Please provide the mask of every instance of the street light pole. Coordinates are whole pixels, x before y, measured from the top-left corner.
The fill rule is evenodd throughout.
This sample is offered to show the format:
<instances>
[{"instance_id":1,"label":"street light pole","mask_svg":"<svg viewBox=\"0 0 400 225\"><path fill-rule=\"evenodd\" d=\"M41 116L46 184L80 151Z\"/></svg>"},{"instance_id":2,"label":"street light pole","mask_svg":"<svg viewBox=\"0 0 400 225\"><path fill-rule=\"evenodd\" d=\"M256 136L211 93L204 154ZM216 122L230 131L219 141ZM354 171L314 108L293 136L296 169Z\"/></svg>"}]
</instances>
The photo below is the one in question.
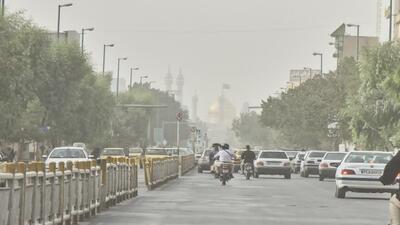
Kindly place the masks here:
<instances>
[{"instance_id":1,"label":"street light pole","mask_svg":"<svg viewBox=\"0 0 400 225\"><path fill-rule=\"evenodd\" d=\"M135 68L131 68L130 73L130 88L132 88L132 82L133 74L133 70L139 70L139 68L137 67Z\"/></svg>"},{"instance_id":2,"label":"street light pole","mask_svg":"<svg viewBox=\"0 0 400 225\"><path fill-rule=\"evenodd\" d=\"M94 31L94 28L83 28L82 31L82 35L81 33L82 38L81 45L81 51L83 55L84 52L84 37L85 31Z\"/></svg>"},{"instance_id":3,"label":"street light pole","mask_svg":"<svg viewBox=\"0 0 400 225\"><path fill-rule=\"evenodd\" d=\"M309 70L309 79L312 79L312 68L304 67L304 70Z\"/></svg>"},{"instance_id":4,"label":"street light pole","mask_svg":"<svg viewBox=\"0 0 400 225\"><path fill-rule=\"evenodd\" d=\"M127 57L123 57L125 58L118 58L118 62L117 77L117 81L116 92L116 96L118 100L119 88L119 83L120 67L120 61L123 60L127 60Z\"/></svg>"},{"instance_id":5,"label":"street light pole","mask_svg":"<svg viewBox=\"0 0 400 225\"><path fill-rule=\"evenodd\" d=\"M321 53L316 53L316 52L312 54L315 56L320 56L320 73L322 77L323 75L323 54Z\"/></svg>"},{"instance_id":6,"label":"street light pole","mask_svg":"<svg viewBox=\"0 0 400 225\"><path fill-rule=\"evenodd\" d=\"M5 13L5 0L1 0L2 13L2 17L4 17Z\"/></svg>"},{"instance_id":7,"label":"street light pole","mask_svg":"<svg viewBox=\"0 0 400 225\"><path fill-rule=\"evenodd\" d=\"M353 24L349 24L346 26L351 27L356 27L357 31L357 42L356 40L357 44L356 44L357 46L357 53L356 58L358 63L359 59L359 47L360 31L360 25Z\"/></svg>"},{"instance_id":8,"label":"street light pole","mask_svg":"<svg viewBox=\"0 0 400 225\"><path fill-rule=\"evenodd\" d=\"M392 23L393 18L392 14L393 10L393 0L390 0L389 13L389 42L393 41L392 40L392 25L393 21Z\"/></svg>"},{"instance_id":9,"label":"street light pole","mask_svg":"<svg viewBox=\"0 0 400 225\"><path fill-rule=\"evenodd\" d=\"M70 3L66 4L58 5L58 16L57 31L57 41L59 41L60 35L60 26L61 12L61 8L65 7L69 7L73 5L72 3Z\"/></svg>"},{"instance_id":10,"label":"street light pole","mask_svg":"<svg viewBox=\"0 0 400 225\"><path fill-rule=\"evenodd\" d=\"M105 74L105 61L106 47L114 47L114 44L104 44L103 53L103 72L102 70L103 74L104 76Z\"/></svg>"},{"instance_id":11,"label":"street light pole","mask_svg":"<svg viewBox=\"0 0 400 225\"><path fill-rule=\"evenodd\" d=\"M140 76L140 85L142 85L142 82L143 78L148 78L148 76Z\"/></svg>"}]
</instances>

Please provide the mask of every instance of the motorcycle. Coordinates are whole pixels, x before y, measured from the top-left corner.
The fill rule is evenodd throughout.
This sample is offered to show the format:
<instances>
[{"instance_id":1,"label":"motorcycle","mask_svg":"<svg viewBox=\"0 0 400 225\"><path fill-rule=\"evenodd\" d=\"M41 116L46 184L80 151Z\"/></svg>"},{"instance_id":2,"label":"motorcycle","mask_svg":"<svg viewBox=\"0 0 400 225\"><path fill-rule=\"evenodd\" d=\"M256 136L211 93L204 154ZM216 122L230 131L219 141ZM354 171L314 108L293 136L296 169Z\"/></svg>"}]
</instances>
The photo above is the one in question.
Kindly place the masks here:
<instances>
[{"instance_id":1,"label":"motorcycle","mask_svg":"<svg viewBox=\"0 0 400 225\"><path fill-rule=\"evenodd\" d=\"M223 186L227 184L226 183L231 179L231 166L233 165L226 163L222 163L221 167L220 168L220 173L219 177L221 182Z\"/></svg>"},{"instance_id":2,"label":"motorcycle","mask_svg":"<svg viewBox=\"0 0 400 225\"><path fill-rule=\"evenodd\" d=\"M400 173L396 175L395 184L399 184L399 190L398 192L393 194L390 200L389 209L390 221L390 225L396 225L400 224L400 183Z\"/></svg>"},{"instance_id":3,"label":"motorcycle","mask_svg":"<svg viewBox=\"0 0 400 225\"><path fill-rule=\"evenodd\" d=\"M253 173L253 168L251 163L245 163L244 166L244 174L246 178L246 180L249 180Z\"/></svg>"}]
</instances>

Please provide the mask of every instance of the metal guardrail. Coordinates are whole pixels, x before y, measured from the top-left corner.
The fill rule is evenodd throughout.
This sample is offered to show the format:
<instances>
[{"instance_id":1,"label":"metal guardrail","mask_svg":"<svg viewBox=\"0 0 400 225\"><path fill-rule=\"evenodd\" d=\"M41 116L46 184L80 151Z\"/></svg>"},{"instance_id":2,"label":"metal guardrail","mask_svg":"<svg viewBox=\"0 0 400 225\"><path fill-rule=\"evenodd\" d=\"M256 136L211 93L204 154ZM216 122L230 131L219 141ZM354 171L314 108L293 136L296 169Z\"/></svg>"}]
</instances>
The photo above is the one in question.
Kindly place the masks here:
<instances>
[{"instance_id":1,"label":"metal guardrail","mask_svg":"<svg viewBox=\"0 0 400 225\"><path fill-rule=\"evenodd\" d=\"M135 159L121 158L110 158L105 160L101 160L98 164L94 161L60 163L57 165L51 162L47 170L44 162L35 162L27 164L23 163L14 164L6 164L4 172L0 173L0 198L3 202L0 206L0 224L9 225L20 225L31 224L40 225L63 224L75 224L87 217L94 216L99 212L122 201L133 197L137 195L138 180L137 179L137 166Z\"/></svg>"},{"instance_id":2,"label":"metal guardrail","mask_svg":"<svg viewBox=\"0 0 400 225\"><path fill-rule=\"evenodd\" d=\"M170 180L175 179L179 177L179 157L163 157L161 158L148 158L144 160L145 170L145 182L149 191L169 181Z\"/></svg>"},{"instance_id":3,"label":"metal guardrail","mask_svg":"<svg viewBox=\"0 0 400 225\"><path fill-rule=\"evenodd\" d=\"M182 156L180 158L181 172L181 176L185 174L191 170L195 167L195 156L193 153L192 155Z\"/></svg>"}]
</instances>

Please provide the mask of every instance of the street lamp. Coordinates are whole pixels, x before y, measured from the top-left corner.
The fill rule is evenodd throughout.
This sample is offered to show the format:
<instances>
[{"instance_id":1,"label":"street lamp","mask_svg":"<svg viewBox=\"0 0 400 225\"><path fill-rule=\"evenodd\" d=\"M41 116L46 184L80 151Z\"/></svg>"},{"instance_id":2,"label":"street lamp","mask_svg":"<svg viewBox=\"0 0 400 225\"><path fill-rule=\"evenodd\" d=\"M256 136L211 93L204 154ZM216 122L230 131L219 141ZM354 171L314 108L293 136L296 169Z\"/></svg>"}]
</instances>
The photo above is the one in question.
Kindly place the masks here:
<instances>
[{"instance_id":1,"label":"street lamp","mask_svg":"<svg viewBox=\"0 0 400 225\"><path fill-rule=\"evenodd\" d=\"M103 53L103 72L102 70L104 76L105 73L105 61L106 47L114 47L114 44L104 44Z\"/></svg>"},{"instance_id":2,"label":"street lamp","mask_svg":"<svg viewBox=\"0 0 400 225\"><path fill-rule=\"evenodd\" d=\"M120 67L120 61L123 60L124 60L124 61L128 59L129 58L125 57L123 58L118 58L118 64L117 75L117 79L116 94L116 95L118 99L119 89L119 83Z\"/></svg>"},{"instance_id":3,"label":"street lamp","mask_svg":"<svg viewBox=\"0 0 400 225\"><path fill-rule=\"evenodd\" d=\"M142 85L142 82L143 78L148 78L148 76L140 76L140 85Z\"/></svg>"},{"instance_id":4,"label":"street lamp","mask_svg":"<svg viewBox=\"0 0 400 225\"><path fill-rule=\"evenodd\" d=\"M5 13L5 0L1 0L1 5L2 11L1 14L2 12L2 17L4 17Z\"/></svg>"},{"instance_id":5,"label":"street lamp","mask_svg":"<svg viewBox=\"0 0 400 225\"><path fill-rule=\"evenodd\" d=\"M82 31L82 35L81 33L82 37L82 41L81 45L82 51L82 55L84 52L84 37L85 31L94 31L94 28L83 28Z\"/></svg>"},{"instance_id":6,"label":"street lamp","mask_svg":"<svg viewBox=\"0 0 400 225\"><path fill-rule=\"evenodd\" d=\"M359 33L360 29L360 25L353 24L349 24L346 26L351 27L356 27L357 31L357 55L356 57L358 63L359 60L359 46L360 32Z\"/></svg>"},{"instance_id":7,"label":"street lamp","mask_svg":"<svg viewBox=\"0 0 400 225\"><path fill-rule=\"evenodd\" d=\"M315 52L314 51L313 56L320 56L320 73L322 77L323 75L323 55L324 54Z\"/></svg>"},{"instance_id":8,"label":"street lamp","mask_svg":"<svg viewBox=\"0 0 400 225\"><path fill-rule=\"evenodd\" d=\"M72 3L68 3L66 4L58 5L58 17L57 32L57 41L59 41L60 31L60 22L61 12L61 8L65 7L69 7L73 5Z\"/></svg>"},{"instance_id":9,"label":"street lamp","mask_svg":"<svg viewBox=\"0 0 400 225\"><path fill-rule=\"evenodd\" d=\"M309 70L309 79L312 79L312 68L306 67L304 67L304 70Z\"/></svg>"},{"instance_id":10,"label":"street lamp","mask_svg":"<svg viewBox=\"0 0 400 225\"><path fill-rule=\"evenodd\" d=\"M139 70L139 67L135 67L137 68L131 68L130 71L130 88L132 88L132 84L133 70L137 70L135 71Z\"/></svg>"}]
</instances>

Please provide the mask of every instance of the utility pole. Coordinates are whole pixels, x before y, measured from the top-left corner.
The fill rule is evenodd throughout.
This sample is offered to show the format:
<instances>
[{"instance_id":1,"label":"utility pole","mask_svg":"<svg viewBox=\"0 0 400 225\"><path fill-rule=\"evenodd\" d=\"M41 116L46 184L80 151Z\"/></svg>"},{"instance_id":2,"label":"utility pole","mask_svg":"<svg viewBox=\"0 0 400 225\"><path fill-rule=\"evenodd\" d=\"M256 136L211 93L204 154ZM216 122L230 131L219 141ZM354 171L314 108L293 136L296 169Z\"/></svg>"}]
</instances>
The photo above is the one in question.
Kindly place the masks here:
<instances>
[{"instance_id":1,"label":"utility pole","mask_svg":"<svg viewBox=\"0 0 400 225\"><path fill-rule=\"evenodd\" d=\"M390 0L389 13L389 42L393 41L392 40L392 27L393 13L392 15L393 9L393 0Z\"/></svg>"},{"instance_id":2,"label":"utility pole","mask_svg":"<svg viewBox=\"0 0 400 225\"><path fill-rule=\"evenodd\" d=\"M2 13L2 17L4 17L5 13L5 0L0 0L1 1Z\"/></svg>"}]
</instances>

